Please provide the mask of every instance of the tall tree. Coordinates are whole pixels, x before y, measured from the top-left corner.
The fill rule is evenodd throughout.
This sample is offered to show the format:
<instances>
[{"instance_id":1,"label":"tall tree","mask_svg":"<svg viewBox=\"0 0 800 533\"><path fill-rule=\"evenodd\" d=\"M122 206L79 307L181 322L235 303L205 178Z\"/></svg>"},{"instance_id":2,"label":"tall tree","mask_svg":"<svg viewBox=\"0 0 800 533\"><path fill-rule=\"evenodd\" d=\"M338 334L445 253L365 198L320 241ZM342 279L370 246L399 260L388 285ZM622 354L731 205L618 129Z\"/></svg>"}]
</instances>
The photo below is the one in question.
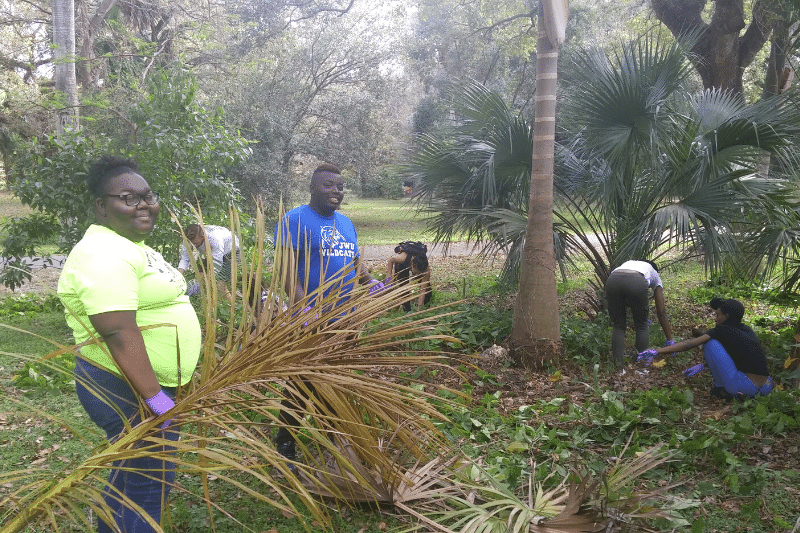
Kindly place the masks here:
<instances>
[{"instance_id":1,"label":"tall tree","mask_svg":"<svg viewBox=\"0 0 800 533\"><path fill-rule=\"evenodd\" d=\"M568 0L540 0L538 15L537 62L536 81L534 134L528 217L521 265L519 289L513 315L512 330L508 341L513 357L527 365L536 367L560 354L560 326L556 285L556 263L553 236L553 183L556 97L559 47L563 44L568 16Z\"/></svg>"},{"instance_id":2,"label":"tall tree","mask_svg":"<svg viewBox=\"0 0 800 533\"><path fill-rule=\"evenodd\" d=\"M709 0L651 0L652 6L658 19L663 22L676 37L699 33L700 37L692 48L692 61L706 89L715 88L730 90L737 94L743 93L743 73L745 68L750 65L769 38L774 26L779 23L779 17L769 9L772 0L755 0L752 4L749 26L745 21L745 0L713 0L714 10L708 23L704 19L704 11Z\"/></svg>"},{"instance_id":3,"label":"tall tree","mask_svg":"<svg viewBox=\"0 0 800 533\"><path fill-rule=\"evenodd\" d=\"M55 88L63 98L63 104L57 112L57 130L62 132L65 127L78 127L78 100L75 64L75 11L74 0L53 0L53 38L54 74Z\"/></svg>"}]
</instances>

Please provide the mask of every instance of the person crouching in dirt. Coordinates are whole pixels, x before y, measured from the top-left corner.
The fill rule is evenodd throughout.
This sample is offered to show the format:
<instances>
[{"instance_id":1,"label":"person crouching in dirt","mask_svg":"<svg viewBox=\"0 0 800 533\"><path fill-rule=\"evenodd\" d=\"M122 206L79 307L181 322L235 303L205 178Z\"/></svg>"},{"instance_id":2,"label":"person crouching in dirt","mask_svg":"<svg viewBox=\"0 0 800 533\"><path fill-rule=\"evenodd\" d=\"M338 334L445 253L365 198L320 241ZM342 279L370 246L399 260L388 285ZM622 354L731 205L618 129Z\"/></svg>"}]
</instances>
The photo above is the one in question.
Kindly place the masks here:
<instances>
[{"instance_id":1,"label":"person crouching in dirt","mask_svg":"<svg viewBox=\"0 0 800 533\"><path fill-rule=\"evenodd\" d=\"M609 316L613 327L611 348L613 361L618 370L625 374L624 364L625 336L627 323L626 308L630 307L635 331L635 345L637 352L645 350L649 344L648 316L649 312L648 291L652 288L657 318L664 332L667 346L673 344L671 326L667 314L662 281L654 262L643 260L630 260L625 262L609 274L605 284L605 294L607 299Z\"/></svg>"},{"instance_id":2,"label":"person crouching in dirt","mask_svg":"<svg viewBox=\"0 0 800 533\"><path fill-rule=\"evenodd\" d=\"M684 351L703 344L704 362L685 370L684 375L691 378L706 369L710 370L713 382L710 393L715 397L727 400L749 398L770 393L774 386L773 381L768 372L765 352L759 339L751 328L741 322L744 314L744 306L740 301L732 299L713 298L709 304L714 311L715 327L695 338L686 340L666 347L646 350L639 354L637 360L648 366L656 355Z\"/></svg>"},{"instance_id":3,"label":"person crouching in dirt","mask_svg":"<svg viewBox=\"0 0 800 533\"><path fill-rule=\"evenodd\" d=\"M419 284L419 295L416 301L418 309L428 304L432 296L430 277L431 271L426 254L418 250L415 254L413 248L404 246L404 242L395 248L395 254L388 259L386 280L390 280L391 286L408 284L410 279L414 282ZM405 312L411 312L411 301L406 301L402 305Z\"/></svg>"}]
</instances>

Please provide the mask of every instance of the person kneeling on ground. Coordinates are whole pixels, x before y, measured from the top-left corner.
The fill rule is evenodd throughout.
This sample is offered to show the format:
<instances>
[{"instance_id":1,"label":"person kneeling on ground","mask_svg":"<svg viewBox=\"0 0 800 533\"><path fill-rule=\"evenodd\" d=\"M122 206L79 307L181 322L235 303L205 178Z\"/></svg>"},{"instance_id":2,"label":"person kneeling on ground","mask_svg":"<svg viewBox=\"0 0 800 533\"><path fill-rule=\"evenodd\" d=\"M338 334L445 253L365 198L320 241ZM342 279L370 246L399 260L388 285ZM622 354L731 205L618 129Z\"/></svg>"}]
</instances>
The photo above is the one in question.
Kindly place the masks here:
<instances>
[{"instance_id":1,"label":"person kneeling on ground","mask_svg":"<svg viewBox=\"0 0 800 533\"><path fill-rule=\"evenodd\" d=\"M649 365L656 355L688 350L696 346L703 345L704 362L683 371L687 377L692 377L708 368L712 374L713 383L711 394L721 399L746 398L769 394L775 386L768 372L765 352L760 341L752 329L741 322L744 314L744 306L739 300L731 299L713 298L709 304L714 311L715 327L700 336L661 348L651 349L641 352L636 360Z\"/></svg>"}]
</instances>

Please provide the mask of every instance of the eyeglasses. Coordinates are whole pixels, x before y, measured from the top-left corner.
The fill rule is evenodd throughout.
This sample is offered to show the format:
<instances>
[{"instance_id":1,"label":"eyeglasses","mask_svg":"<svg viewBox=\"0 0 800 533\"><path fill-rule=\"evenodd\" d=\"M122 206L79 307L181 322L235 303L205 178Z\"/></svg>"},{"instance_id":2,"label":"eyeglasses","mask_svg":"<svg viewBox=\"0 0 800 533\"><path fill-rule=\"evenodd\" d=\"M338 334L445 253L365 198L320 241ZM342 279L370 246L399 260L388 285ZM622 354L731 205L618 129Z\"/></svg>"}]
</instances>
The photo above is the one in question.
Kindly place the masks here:
<instances>
[{"instance_id":1,"label":"eyeglasses","mask_svg":"<svg viewBox=\"0 0 800 533\"><path fill-rule=\"evenodd\" d=\"M148 205L156 205L159 201L159 195L156 193L151 191L144 194L104 194L103 196L117 197L123 200L127 206L138 206L142 200Z\"/></svg>"}]
</instances>

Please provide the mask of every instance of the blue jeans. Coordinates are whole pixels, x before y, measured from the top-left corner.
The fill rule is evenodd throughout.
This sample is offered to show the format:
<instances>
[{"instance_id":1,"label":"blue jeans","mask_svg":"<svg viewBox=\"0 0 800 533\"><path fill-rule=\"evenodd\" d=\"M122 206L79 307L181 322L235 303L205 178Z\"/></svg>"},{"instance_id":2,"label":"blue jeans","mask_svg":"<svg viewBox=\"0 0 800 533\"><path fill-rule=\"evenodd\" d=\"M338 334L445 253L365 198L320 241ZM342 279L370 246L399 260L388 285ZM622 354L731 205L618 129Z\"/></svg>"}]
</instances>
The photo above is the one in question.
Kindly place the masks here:
<instances>
[{"instance_id":1,"label":"blue jeans","mask_svg":"<svg viewBox=\"0 0 800 533\"><path fill-rule=\"evenodd\" d=\"M732 359L719 341L709 340L703 347L705 362L712 376L714 386L723 388L734 397L740 393L746 397L752 398L758 395L767 395L773 390L773 382L770 376L763 386L759 388L753 382L745 373L738 371Z\"/></svg>"},{"instance_id":2,"label":"blue jeans","mask_svg":"<svg viewBox=\"0 0 800 533\"><path fill-rule=\"evenodd\" d=\"M98 526L98 533L109 533L119 530L125 533L149 533L155 531L136 511L129 508L121 500L121 494L140 506L155 522L160 523L162 510L175 476L175 463L151 457L114 462L105 491L104 501L113 510L116 526L110 526L100 519ZM132 427L140 422L137 396L125 380L78 357L75 370L76 390L80 402L92 421L106 432L108 440L112 441L124 431L125 423L121 415L129 420ZM176 442L179 437L178 428L172 427L163 433L163 437ZM165 387L164 391L174 399L174 389Z\"/></svg>"}]
</instances>

